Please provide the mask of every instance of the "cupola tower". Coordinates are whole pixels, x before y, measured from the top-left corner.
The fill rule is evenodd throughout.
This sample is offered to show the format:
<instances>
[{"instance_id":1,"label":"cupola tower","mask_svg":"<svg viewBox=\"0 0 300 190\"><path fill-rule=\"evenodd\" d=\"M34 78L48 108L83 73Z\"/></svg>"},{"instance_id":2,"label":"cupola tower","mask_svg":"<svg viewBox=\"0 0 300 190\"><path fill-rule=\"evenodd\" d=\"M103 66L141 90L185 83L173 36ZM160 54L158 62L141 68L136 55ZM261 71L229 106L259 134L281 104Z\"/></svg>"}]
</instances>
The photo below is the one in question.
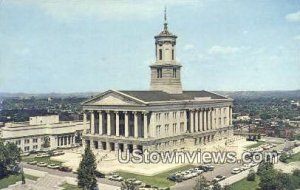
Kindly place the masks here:
<instances>
[{"instance_id":1,"label":"cupola tower","mask_svg":"<svg viewBox=\"0 0 300 190\"><path fill-rule=\"evenodd\" d=\"M169 32L167 20L166 10L165 8L164 15L164 27L162 32L155 37L155 44L156 60L154 64L150 65L151 71L151 77L150 90L159 90L164 91L171 94L178 94L182 93L181 77L180 72L181 66L176 60L176 42L177 36Z\"/></svg>"}]
</instances>

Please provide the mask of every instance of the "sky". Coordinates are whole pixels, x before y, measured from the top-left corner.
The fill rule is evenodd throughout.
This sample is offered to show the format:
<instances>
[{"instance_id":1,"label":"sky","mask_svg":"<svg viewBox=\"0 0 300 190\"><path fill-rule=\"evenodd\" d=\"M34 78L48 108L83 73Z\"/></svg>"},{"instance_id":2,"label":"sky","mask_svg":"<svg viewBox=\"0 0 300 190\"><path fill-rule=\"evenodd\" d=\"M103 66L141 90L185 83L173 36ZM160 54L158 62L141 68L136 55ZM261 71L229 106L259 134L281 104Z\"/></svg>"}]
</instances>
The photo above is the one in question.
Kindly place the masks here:
<instances>
[{"instance_id":1,"label":"sky","mask_svg":"<svg viewBox=\"0 0 300 190\"><path fill-rule=\"evenodd\" d=\"M163 28L163 12L166 5L169 31L177 35L176 59L182 66L182 84L184 90L223 90L227 91L250 90L291 90L300 89L300 0L199 0L195 1L183 0L125 1L85 0L0 0L0 92L48 93L53 92L63 93L74 92L98 92L110 89L123 90L148 90L150 86L150 70L149 65L155 61L155 53L154 38Z\"/></svg>"}]
</instances>

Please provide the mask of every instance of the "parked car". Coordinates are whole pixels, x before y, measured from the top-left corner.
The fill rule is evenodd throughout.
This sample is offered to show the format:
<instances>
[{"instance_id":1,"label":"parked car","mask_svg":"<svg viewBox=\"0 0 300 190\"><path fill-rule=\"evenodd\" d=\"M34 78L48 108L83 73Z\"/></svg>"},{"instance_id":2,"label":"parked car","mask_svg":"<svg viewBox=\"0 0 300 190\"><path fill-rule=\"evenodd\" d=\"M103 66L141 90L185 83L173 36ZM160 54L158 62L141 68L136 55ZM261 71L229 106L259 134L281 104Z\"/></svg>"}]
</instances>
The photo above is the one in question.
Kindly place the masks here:
<instances>
[{"instance_id":1,"label":"parked car","mask_svg":"<svg viewBox=\"0 0 300 190\"><path fill-rule=\"evenodd\" d=\"M64 166L61 166L57 169L60 171L67 172L72 172L72 169L68 167Z\"/></svg>"},{"instance_id":2,"label":"parked car","mask_svg":"<svg viewBox=\"0 0 300 190\"><path fill-rule=\"evenodd\" d=\"M204 171L198 168L194 168L193 170L196 174L197 172L197 175L199 175L203 173Z\"/></svg>"},{"instance_id":3,"label":"parked car","mask_svg":"<svg viewBox=\"0 0 300 190\"><path fill-rule=\"evenodd\" d=\"M199 168L202 170L207 171L205 172L209 171L213 171L214 170L214 166L209 164L204 164L206 165L203 165Z\"/></svg>"},{"instance_id":4,"label":"parked car","mask_svg":"<svg viewBox=\"0 0 300 190\"><path fill-rule=\"evenodd\" d=\"M235 168L230 172L233 174L237 174L241 172L240 169L241 168Z\"/></svg>"},{"instance_id":5,"label":"parked car","mask_svg":"<svg viewBox=\"0 0 300 190\"><path fill-rule=\"evenodd\" d=\"M193 178L194 177L191 173L190 171L185 171L181 173L183 178L183 180L187 180Z\"/></svg>"},{"instance_id":6,"label":"parked car","mask_svg":"<svg viewBox=\"0 0 300 190\"><path fill-rule=\"evenodd\" d=\"M220 175L218 175L212 180L218 182L225 179L227 177Z\"/></svg>"},{"instance_id":7,"label":"parked car","mask_svg":"<svg viewBox=\"0 0 300 190\"><path fill-rule=\"evenodd\" d=\"M138 180L134 178L130 178L125 181L127 181L133 184L138 186L141 185L142 185L142 181Z\"/></svg>"},{"instance_id":8,"label":"parked car","mask_svg":"<svg viewBox=\"0 0 300 190\"><path fill-rule=\"evenodd\" d=\"M61 150L56 150L58 151L53 151L52 154L54 156L64 155L65 153Z\"/></svg>"},{"instance_id":9,"label":"parked car","mask_svg":"<svg viewBox=\"0 0 300 190\"><path fill-rule=\"evenodd\" d=\"M23 152L25 153L21 153L20 156L26 157L24 156L29 156L31 154L28 152Z\"/></svg>"},{"instance_id":10,"label":"parked car","mask_svg":"<svg viewBox=\"0 0 300 190\"><path fill-rule=\"evenodd\" d=\"M34 157L39 158L47 157L51 156L47 153L41 153L39 154L38 154Z\"/></svg>"},{"instance_id":11,"label":"parked car","mask_svg":"<svg viewBox=\"0 0 300 190\"><path fill-rule=\"evenodd\" d=\"M183 177L180 175L171 175L167 177L168 180L176 182L182 182L183 181Z\"/></svg>"},{"instance_id":12,"label":"parked car","mask_svg":"<svg viewBox=\"0 0 300 190\"><path fill-rule=\"evenodd\" d=\"M123 177L120 176L116 174L112 175L107 178L112 181L119 181L120 182L124 180Z\"/></svg>"},{"instance_id":13,"label":"parked car","mask_svg":"<svg viewBox=\"0 0 300 190\"><path fill-rule=\"evenodd\" d=\"M46 167L47 165L48 164L44 162L41 162L37 163L37 166L42 167Z\"/></svg>"},{"instance_id":14,"label":"parked car","mask_svg":"<svg viewBox=\"0 0 300 190\"><path fill-rule=\"evenodd\" d=\"M60 166L55 164L50 164L46 166L49 168L52 169L59 169Z\"/></svg>"},{"instance_id":15,"label":"parked car","mask_svg":"<svg viewBox=\"0 0 300 190\"><path fill-rule=\"evenodd\" d=\"M250 166L246 164L245 164L239 169L244 170L246 170L250 168Z\"/></svg>"},{"instance_id":16,"label":"parked car","mask_svg":"<svg viewBox=\"0 0 300 190\"><path fill-rule=\"evenodd\" d=\"M36 165L37 163L38 162L34 160L27 163L30 165Z\"/></svg>"}]
</instances>

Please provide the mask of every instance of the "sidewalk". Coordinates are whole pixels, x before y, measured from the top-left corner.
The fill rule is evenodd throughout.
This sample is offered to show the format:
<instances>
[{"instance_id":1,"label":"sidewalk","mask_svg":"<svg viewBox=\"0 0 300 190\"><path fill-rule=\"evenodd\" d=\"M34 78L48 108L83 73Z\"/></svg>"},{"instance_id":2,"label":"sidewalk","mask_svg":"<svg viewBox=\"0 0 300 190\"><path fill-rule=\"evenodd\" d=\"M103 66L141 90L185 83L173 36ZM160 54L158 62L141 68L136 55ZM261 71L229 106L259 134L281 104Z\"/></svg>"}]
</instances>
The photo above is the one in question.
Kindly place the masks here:
<instances>
[{"instance_id":1,"label":"sidewalk","mask_svg":"<svg viewBox=\"0 0 300 190\"><path fill-rule=\"evenodd\" d=\"M77 179L74 177L66 176L62 176L50 174L46 172L36 170L27 168L24 168L24 173L27 174L34 176L39 177L37 181L26 179L26 184L21 184L21 182L17 182L17 183L6 188L3 190L64 190L62 189L64 188L60 187L63 183L67 183L73 185L77 185ZM120 190L120 187L115 186L106 184L103 184L98 182L98 185L99 189L112 190Z\"/></svg>"}]
</instances>

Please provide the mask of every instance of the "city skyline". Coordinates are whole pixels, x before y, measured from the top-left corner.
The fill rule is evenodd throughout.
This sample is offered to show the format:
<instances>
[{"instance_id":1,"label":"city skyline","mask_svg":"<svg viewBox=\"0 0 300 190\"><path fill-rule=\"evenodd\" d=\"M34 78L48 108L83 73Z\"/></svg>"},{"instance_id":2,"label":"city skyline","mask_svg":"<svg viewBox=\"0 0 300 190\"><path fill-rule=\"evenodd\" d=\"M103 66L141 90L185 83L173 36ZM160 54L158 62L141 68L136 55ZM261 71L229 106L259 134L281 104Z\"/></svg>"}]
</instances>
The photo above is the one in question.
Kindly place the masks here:
<instances>
[{"instance_id":1,"label":"city skyline","mask_svg":"<svg viewBox=\"0 0 300 190\"><path fill-rule=\"evenodd\" d=\"M148 66L155 61L154 38L163 28L163 9L167 5L169 30L178 36L177 45L177 58L183 66L182 75L183 90L219 90L228 91L251 90L293 90L300 89L300 61L299 57L300 29L300 3L296 1L234 1L179 1L129 2L90 1L86 3L79 1L66 2L60 1L46 1L42 2L30 0L22 1L5 1L0 2L0 40L2 44L0 48L0 92L48 93L53 92L89 92L104 91L108 89L143 90L149 90L150 79Z\"/></svg>"}]
</instances>

